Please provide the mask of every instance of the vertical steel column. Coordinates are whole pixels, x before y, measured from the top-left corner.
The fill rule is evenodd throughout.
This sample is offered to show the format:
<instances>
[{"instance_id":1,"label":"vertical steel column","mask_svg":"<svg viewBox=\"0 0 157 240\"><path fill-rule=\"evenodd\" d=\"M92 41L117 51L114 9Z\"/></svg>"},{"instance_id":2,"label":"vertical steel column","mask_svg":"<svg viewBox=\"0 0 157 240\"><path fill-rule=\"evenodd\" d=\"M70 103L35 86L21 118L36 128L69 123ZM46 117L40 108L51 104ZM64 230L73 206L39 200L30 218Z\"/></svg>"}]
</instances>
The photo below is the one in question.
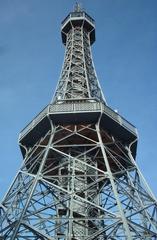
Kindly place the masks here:
<instances>
[{"instance_id":1,"label":"vertical steel column","mask_svg":"<svg viewBox=\"0 0 157 240\"><path fill-rule=\"evenodd\" d=\"M53 132L54 132L53 125L50 119L48 120L50 120L51 128L51 133L49 141L46 147L44 155L38 171L34 180L30 194L30 195L27 200L23 210L19 219L18 220L15 230L12 235L11 240L15 240L16 236L20 226L22 218L23 218L25 213L27 209L31 199L36 187L39 180L41 176L41 172L43 168L48 155L49 149L50 151L50 146L51 146L54 135Z\"/></svg>"},{"instance_id":2,"label":"vertical steel column","mask_svg":"<svg viewBox=\"0 0 157 240\"><path fill-rule=\"evenodd\" d=\"M122 223L126 232L126 237L127 235L128 240L132 240L131 232L130 232L129 228L128 223L125 216L122 208L121 205L118 194L114 180L110 167L107 157L104 147L104 144L103 144L100 132L100 128L99 123L100 123L101 115L97 124L96 123L96 128L99 140L100 147L104 158L104 160L107 170L110 182L111 182L112 187L114 195L115 196L119 211L122 219Z\"/></svg>"}]
</instances>

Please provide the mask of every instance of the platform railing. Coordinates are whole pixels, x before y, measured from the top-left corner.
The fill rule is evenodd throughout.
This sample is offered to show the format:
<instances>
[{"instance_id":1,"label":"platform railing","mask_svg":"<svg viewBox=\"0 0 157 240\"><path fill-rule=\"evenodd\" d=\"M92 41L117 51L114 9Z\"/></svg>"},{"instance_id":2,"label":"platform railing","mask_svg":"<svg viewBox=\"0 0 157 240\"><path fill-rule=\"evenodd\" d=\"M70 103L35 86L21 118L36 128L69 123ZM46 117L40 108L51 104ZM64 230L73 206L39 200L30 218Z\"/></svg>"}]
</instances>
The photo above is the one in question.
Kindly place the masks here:
<instances>
[{"instance_id":1,"label":"platform railing","mask_svg":"<svg viewBox=\"0 0 157 240\"><path fill-rule=\"evenodd\" d=\"M70 20L72 20L76 18L80 19L84 18L82 19L87 19L88 21L94 25L95 23L94 19L90 17L87 13L83 12L73 12L69 14L62 22L62 28L65 24L66 23Z\"/></svg>"},{"instance_id":2,"label":"platform railing","mask_svg":"<svg viewBox=\"0 0 157 240\"><path fill-rule=\"evenodd\" d=\"M137 135L137 130L134 125L133 125L130 123L124 118L107 106L102 103L98 102L68 102L70 103L51 104L50 104L43 109L24 129L20 132L19 139L20 140L29 132L44 118L48 115L57 114L69 113L88 112L100 112L104 113L122 126L134 134Z\"/></svg>"},{"instance_id":3,"label":"platform railing","mask_svg":"<svg viewBox=\"0 0 157 240\"><path fill-rule=\"evenodd\" d=\"M43 118L47 115L49 111L48 112L49 105L45 107L32 121L27 125L26 126L20 133L19 136L19 140L23 138L26 134L27 133L31 131Z\"/></svg>"}]
</instances>

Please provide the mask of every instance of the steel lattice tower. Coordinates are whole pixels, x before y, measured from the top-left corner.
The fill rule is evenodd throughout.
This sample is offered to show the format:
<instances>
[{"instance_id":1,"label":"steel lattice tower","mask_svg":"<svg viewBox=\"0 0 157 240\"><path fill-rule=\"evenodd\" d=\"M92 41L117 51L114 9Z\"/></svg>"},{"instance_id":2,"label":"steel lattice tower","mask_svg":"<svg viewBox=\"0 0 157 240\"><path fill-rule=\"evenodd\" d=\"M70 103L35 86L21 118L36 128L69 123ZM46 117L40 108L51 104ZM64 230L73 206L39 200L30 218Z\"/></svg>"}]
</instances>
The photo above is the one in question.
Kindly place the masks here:
<instances>
[{"instance_id":1,"label":"steel lattice tower","mask_svg":"<svg viewBox=\"0 0 157 240\"><path fill-rule=\"evenodd\" d=\"M135 160L137 144L137 133L136 128L117 113L107 106L98 81L92 60L91 47L95 40L95 29L94 20L77 5L74 11L69 14L62 23L62 40L65 46L65 57L58 85L52 102L33 119L20 134L19 143L23 156L22 165L0 206L0 239L15 240L27 239L32 240L42 239L53 240L118 240L144 239L148 240L157 239L157 203L154 196L139 169Z\"/></svg>"}]
</instances>

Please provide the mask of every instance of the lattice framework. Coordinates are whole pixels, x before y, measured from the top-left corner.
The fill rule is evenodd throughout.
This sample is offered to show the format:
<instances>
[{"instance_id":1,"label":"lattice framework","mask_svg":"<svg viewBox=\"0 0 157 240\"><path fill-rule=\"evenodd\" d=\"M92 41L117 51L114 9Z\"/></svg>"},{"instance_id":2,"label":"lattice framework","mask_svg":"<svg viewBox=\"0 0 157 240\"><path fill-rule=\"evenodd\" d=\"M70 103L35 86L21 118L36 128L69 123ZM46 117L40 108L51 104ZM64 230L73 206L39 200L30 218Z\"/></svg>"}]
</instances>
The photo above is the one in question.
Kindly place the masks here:
<instances>
[{"instance_id":1,"label":"lattice framework","mask_svg":"<svg viewBox=\"0 0 157 240\"><path fill-rule=\"evenodd\" d=\"M19 142L24 158L20 169L0 205L0 239L13 240L20 240L24 239L33 240L118 240L157 240L157 202L135 161L137 140L137 133L135 127L133 126L117 113L107 107L97 78L92 59L91 46L95 39L95 31L94 20L77 6L76 9L62 22L62 40L66 46L65 57L60 78L52 104L48 105L20 134Z\"/></svg>"},{"instance_id":2,"label":"lattice framework","mask_svg":"<svg viewBox=\"0 0 157 240\"><path fill-rule=\"evenodd\" d=\"M7 239L85 239L127 239L127 228L132 239L156 239L157 235L156 231L157 213L156 202L137 166L128 147L124 146L120 140L113 137L105 129L100 129L98 123L95 124L65 125L52 126L54 127L30 149L27 152L23 164L10 189L2 202L3 208L1 208L2 213L1 226L2 235Z\"/></svg>"}]
</instances>

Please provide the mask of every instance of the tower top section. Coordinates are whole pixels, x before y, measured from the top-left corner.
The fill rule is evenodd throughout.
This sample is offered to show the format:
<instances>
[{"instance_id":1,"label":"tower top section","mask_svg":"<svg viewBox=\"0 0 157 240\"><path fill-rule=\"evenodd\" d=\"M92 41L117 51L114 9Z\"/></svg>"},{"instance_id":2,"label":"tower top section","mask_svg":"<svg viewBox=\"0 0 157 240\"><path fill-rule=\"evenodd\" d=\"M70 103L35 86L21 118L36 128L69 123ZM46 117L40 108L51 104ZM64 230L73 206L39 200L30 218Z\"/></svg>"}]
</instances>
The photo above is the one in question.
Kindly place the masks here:
<instances>
[{"instance_id":1,"label":"tower top section","mask_svg":"<svg viewBox=\"0 0 157 240\"><path fill-rule=\"evenodd\" d=\"M83 26L83 28L89 33L90 41L91 46L95 41L95 23L94 19L89 16L83 9L82 10L80 6L77 2L74 8L74 11L69 13L69 14L62 22L61 31L62 37L62 41L65 46L67 42L67 35L69 31L70 31L72 27L79 27Z\"/></svg>"},{"instance_id":2,"label":"tower top section","mask_svg":"<svg viewBox=\"0 0 157 240\"><path fill-rule=\"evenodd\" d=\"M65 56L60 78L57 86L53 102L57 103L58 102L62 103L66 101L90 101L96 101L105 102L105 100L98 81L93 62L92 57L91 46L95 40L95 24L93 19L81 8L77 3L74 9L63 21L61 27L62 41L65 46Z\"/></svg>"}]
</instances>

